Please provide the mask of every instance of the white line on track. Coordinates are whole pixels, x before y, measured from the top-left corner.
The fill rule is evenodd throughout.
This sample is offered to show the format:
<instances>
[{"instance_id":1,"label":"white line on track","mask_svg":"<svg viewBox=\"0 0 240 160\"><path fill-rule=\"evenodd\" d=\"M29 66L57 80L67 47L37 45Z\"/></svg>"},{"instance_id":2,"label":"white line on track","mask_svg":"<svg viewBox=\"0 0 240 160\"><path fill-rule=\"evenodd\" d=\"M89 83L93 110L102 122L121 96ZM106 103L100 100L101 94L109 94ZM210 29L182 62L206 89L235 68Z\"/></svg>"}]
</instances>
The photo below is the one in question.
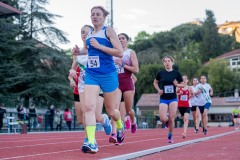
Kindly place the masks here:
<instances>
[{"instance_id":1,"label":"white line on track","mask_svg":"<svg viewBox=\"0 0 240 160\"><path fill-rule=\"evenodd\" d=\"M214 138L215 138L230 134L237 132L235 131L231 131L233 132L229 132L222 134L220 134L204 138L203 138L192 140L187 141L174 144L151 149L146 150L132 153L123 155L121 156L117 156L109 158L103 159L104 160L120 160L134 158L162 151L174 148L179 147L190 144L207 140ZM48 152L37 154L33 154L21 156L12 157L2 158L1 160L17 159L31 157L48 155L55 154L64 153L68 152L81 151L81 149L79 148L75 149L65 150L62 151ZM124 144L130 144L134 143L134 144L147 141L154 141L160 139L165 139L165 137L163 138L156 138L143 140L139 140L130 142L124 142ZM99 148L106 147L112 147L113 145L114 144L111 144L107 145L103 145L99 146ZM116 159L111 159L113 158L118 158ZM174 136L177 137L181 137L179 136ZM58 142L57 144L59 144ZM150 134L149 135L150 137Z\"/></svg>"},{"instance_id":2,"label":"white line on track","mask_svg":"<svg viewBox=\"0 0 240 160\"><path fill-rule=\"evenodd\" d=\"M155 153L167 150L172 149L183 146L188 145L199 142L201 142L216 138L224 136L238 132L239 131L232 131L225 133L216 135L203 138L196 139L182 142L165 146L154 148L142 151L140 151L132 153L122 155L108 158L101 159L104 160L124 160L131 159L139 157L144 156Z\"/></svg>"}]
</instances>

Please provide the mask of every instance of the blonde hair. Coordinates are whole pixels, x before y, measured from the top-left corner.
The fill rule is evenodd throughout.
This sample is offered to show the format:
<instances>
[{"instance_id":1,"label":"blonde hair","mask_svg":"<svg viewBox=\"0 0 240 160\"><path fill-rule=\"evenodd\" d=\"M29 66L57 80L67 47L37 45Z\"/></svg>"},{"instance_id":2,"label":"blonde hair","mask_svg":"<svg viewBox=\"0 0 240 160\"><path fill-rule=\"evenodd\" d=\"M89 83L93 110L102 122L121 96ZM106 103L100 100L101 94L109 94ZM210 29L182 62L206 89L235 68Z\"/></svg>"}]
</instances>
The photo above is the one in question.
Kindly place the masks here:
<instances>
[{"instance_id":1,"label":"blonde hair","mask_svg":"<svg viewBox=\"0 0 240 160\"><path fill-rule=\"evenodd\" d=\"M165 59L168 58L174 63L174 58L172 56L166 55L168 56L164 56L162 60L163 63Z\"/></svg>"},{"instance_id":2,"label":"blonde hair","mask_svg":"<svg viewBox=\"0 0 240 160\"><path fill-rule=\"evenodd\" d=\"M91 13L93 9L100 9L103 13L104 18L105 17L109 15L109 12L105 9L103 8L105 7L99 6L95 6L91 9Z\"/></svg>"}]
</instances>

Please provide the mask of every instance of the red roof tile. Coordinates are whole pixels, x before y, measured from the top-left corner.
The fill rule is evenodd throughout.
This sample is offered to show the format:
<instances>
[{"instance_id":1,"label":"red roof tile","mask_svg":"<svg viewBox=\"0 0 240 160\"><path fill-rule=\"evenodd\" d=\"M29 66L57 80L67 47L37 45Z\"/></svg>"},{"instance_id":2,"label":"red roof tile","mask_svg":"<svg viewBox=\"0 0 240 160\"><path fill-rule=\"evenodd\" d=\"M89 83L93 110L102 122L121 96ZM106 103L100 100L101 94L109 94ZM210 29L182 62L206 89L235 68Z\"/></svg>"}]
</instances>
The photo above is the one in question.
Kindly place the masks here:
<instances>
[{"instance_id":1,"label":"red roof tile","mask_svg":"<svg viewBox=\"0 0 240 160\"><path fill-rule=\"evenodd\" d=\"M141 109L151 109L155 108L159 106L159 98L160 98L158 94L154 94L150 93L151 94L142 94L141 98L139 100L136 105L138 107ZM240 97L236 98L232 97L212 97L212 106L227 106L231 107L233 106L240 105Z\"/></svg>"}]
</instances>

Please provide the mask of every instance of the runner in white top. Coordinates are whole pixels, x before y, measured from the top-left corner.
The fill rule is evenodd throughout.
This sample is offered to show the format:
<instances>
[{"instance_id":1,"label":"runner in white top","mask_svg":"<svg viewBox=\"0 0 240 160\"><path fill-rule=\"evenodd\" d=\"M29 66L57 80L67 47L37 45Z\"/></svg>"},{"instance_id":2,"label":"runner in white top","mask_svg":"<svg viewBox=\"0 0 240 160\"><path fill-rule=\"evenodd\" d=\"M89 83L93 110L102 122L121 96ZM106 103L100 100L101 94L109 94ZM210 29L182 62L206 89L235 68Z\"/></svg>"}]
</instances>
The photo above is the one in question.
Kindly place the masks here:
<instances>
[{"instance_id":1,"label":"runner in white top","mask_svg":"<svg viewBox=\"0 0 240 160\"><path fill-rule=\"evenodd\" d=\"M193 117L195 127L194 128L194 132L197 133L198 133L199 129L200 119L200 112L198 107L199 105L199 100L197 95L193 96L191 96L190 99L191 109ZM197 78L195 76L192 80L192 86L190 86L191 90L194 92L196 92L198 90L197 87L196 87L199 82Z\"/></svg>"},{"instance_id":2,"label":"runner in white top","mask_svg":"<svg viewBox=\"0 0 240 160\"><path fill-rule=\"evenodd\" d=\"M206 136L208 132L208 130L207 132L208 118L208 112L211 106L212 102L211 97L209 97L213 95L213 90L211 86L207 83L206 83L207 81L206 76L202 75L200 78L200 83L196 86L198 91L194 92L194 96L197 95L199 99L199 107L198 105L201 115L202 113L203 130L203 132Z\"/></svg>"}]
</instances>

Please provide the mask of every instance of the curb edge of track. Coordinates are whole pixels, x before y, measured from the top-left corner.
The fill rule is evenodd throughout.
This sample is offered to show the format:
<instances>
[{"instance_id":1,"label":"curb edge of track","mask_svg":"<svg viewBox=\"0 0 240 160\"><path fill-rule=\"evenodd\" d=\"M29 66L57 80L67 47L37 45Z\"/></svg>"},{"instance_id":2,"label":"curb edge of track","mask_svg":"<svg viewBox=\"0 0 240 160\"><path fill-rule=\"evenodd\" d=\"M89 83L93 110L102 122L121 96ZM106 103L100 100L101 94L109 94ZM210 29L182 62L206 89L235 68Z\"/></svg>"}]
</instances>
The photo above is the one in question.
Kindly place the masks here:
<instances>
[{"instance_id":1,"label":"curb edge of track","mask_svg":"<svg viewBox=\"0 0 240 160\"><path fill-rule=\"evenodd\" d=\"M106 158L100 159L103 160L124 160L136 158L152 154L171 149L177 148L182 146L189 145L194 143L201 142L209 140L220 137L224 136L238 132L239 131L232 131L230 132L224 133L211 136L187 141L174 144L164 146L150 149L145 150L131 153L117 156Z\"/></svg>"}]
</instances>

